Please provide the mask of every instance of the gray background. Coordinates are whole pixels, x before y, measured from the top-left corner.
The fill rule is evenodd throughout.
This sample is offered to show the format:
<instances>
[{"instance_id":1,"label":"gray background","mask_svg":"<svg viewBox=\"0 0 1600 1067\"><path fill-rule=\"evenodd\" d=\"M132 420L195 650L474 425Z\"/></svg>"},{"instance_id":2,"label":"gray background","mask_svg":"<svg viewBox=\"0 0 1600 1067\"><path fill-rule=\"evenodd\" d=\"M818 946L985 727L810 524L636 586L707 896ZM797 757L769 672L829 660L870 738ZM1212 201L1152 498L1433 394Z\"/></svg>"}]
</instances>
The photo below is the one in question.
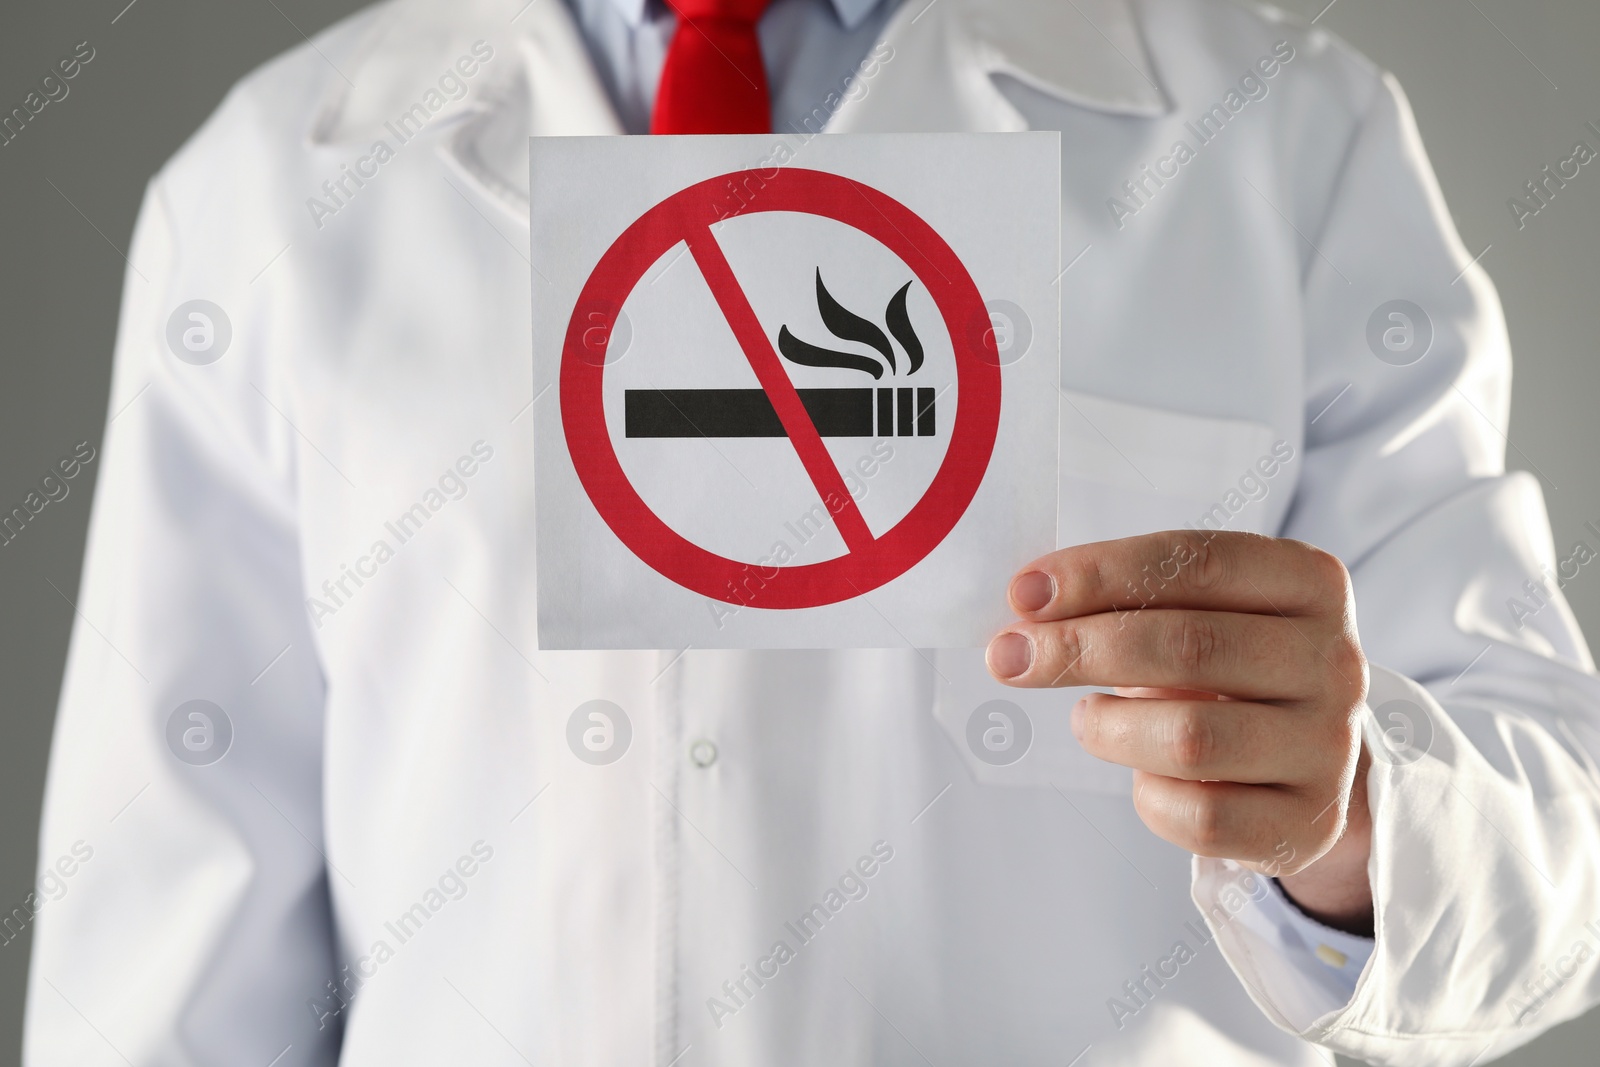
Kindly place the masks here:
<instances>
[{"instance_id":1,"label":"gray background","mask_svg":"<svg viewBox=\"0 0 1600 1067\"><path fill-rule=\"evenodd\" d=\"M107 414L109 365L127 243L144 183L215 106L230 85L255 66L362 5L356 0L151 0L15 5L0 18L0 112L10 112L57 60L87 38L97 57L16 141L0 149L0 322L5 326L0 394L0 510L10 510L80 440L98 445ZM1600 489L1591 467L1600 452L1600 425L1591 408L1600 386L1593 339L1600 330L1600 166L1590 165L1520 232L1505 202L1545 166L1566 157L1577 139L1600 145L1585 121L1600 123L1600 7L1589 0L1334 0L1283 0L1290 10L1328 26L1400 76L1464 240L1474 253L1491 246L1483 259L1503 297L1518 361L1509 462L1542 477L1558 545L1571 546L1586 521L1600 521ZM0 669L6 711L0 749L0 902L7 911L31 889L44 767L77 586L90 494L98 461L0 553ZM1545 1065L1593 1062L1600 1043L1600 1014L1559 1028L1502 1064ZM18 1049L29 933L0 949L0 1050ZM1588 634L1600 634L1600 579L1587 567L1567 592Z\"/></svg>"}]
</instances>

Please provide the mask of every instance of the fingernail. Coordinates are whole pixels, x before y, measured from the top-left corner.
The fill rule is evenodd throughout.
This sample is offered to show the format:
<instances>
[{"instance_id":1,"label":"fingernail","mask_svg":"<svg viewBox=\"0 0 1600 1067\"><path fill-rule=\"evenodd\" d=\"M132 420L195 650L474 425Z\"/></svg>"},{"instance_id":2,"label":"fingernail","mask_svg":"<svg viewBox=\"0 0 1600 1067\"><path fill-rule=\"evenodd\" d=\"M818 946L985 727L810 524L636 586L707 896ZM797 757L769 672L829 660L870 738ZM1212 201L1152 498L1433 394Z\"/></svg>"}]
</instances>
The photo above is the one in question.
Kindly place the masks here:
<instances>
[{"instance_id":1,"label":"fingernail","mask_svg":"<svg viewBox=\"0 0 1600 1067\"><path fill-rule=\"evenodd\" d=\"M1083 734L1082 722L1085 715L1087 697L1078 700L1071 709L1070 716L1070 727L1074 737L1081 741Z\"/></svg>"},{"instance_id":2,"label":"fingernail","mask_svg":"<svg viewBox=\"0 0 1600 1067\"><path fill-rule=\"evenodd\" d=\"M1045 608L1055 597L1055 583L1053 577L1043 572L1032 571L1023 574L1014 579L1011 588L1011 599L1014 605L1023 612L1035 612Z\"/></svg>"},{"instance_id":3,"label":"fingernail","mask_svg":"<svg viewBox=\"0 0 1600 1067\"><path fill-rule=\"evenodd\" d=\"M992 673L998 678L1007 679L1015 677L1025 672L1031 664L1033 656L1032 645L1028 638L1019 633L1009 632L999 635L991 641L987 651L987 662Z\"/></svg>"}]
</instances>

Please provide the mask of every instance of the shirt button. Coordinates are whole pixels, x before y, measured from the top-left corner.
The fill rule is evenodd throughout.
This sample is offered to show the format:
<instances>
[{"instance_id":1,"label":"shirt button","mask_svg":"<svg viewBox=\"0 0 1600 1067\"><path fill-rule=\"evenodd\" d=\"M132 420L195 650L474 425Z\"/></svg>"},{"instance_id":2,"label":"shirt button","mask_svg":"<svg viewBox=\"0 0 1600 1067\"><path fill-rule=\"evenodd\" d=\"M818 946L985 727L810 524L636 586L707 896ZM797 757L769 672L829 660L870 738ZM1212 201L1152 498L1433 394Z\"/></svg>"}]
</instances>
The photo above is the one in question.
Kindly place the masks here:
<instances>
[{"instance_id":1,"label":"shirt button","mask_svg":"<svg viewBox=\"0 0 1600 1067\"><path fill-rule=\"evenodd\" d=\"M714 764L718 757L718 750L715 744L709 740L699 739L692 744L689 751L690 758L695 765L702 768L707 768Z\"/></svg>"},{"instance_id":2,"label":"shirt button","mask_svg":"<svg viewBox=\"0 0 1600 1067\"><path fill-rule=\"evenodd\" d=\"M1335 969L1342 969L1348 961L1347 955L1328 945L1319 943L1314 950L1316 957L1325 964Z\"/></svg>"}]
</instances>

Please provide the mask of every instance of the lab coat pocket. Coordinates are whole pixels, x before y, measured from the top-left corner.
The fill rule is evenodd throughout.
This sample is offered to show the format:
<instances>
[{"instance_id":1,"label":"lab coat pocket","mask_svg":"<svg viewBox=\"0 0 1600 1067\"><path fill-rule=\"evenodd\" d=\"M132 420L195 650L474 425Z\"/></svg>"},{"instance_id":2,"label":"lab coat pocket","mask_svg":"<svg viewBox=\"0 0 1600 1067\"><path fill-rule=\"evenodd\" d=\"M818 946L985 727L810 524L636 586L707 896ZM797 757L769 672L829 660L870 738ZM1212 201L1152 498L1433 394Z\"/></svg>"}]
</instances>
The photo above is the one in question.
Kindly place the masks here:
<instances>
[{"instance_id":1,"label":"lab coat pocket","mask_svg":"<svg viewBox=\"0 0 1600 1067\"><path fill-rule=\"evenodd\" d=\"M1132 404L1065 389L1061 391L1057 545L1066 546L1188 526L1269 532L1277 527L1291 497L1296 472L1297 449L1264 423L1204 416Z\"/></svg>"},{"instance_id":2,"label":"lab coat pocket","mask_svg":"<svg viewBox=\"0 0 1600 1067\"><path fill-rule=\"evenodd\" d=\"M1189 526L1268 531L1276 528L1293 492L1295 448L1263 423L1201 416L1131 404L1063 390L1059 471L1058 545L1067 546ZM978 783L1004 786L1071 789L1126 794L1131 787L1131 770L1090 757L1070 732L1070 708L1089 688L1027 690L1004 687L988 674L982 648L935 651L936 689L934 713L941 727Z\"/></svg>"}]
</instances>

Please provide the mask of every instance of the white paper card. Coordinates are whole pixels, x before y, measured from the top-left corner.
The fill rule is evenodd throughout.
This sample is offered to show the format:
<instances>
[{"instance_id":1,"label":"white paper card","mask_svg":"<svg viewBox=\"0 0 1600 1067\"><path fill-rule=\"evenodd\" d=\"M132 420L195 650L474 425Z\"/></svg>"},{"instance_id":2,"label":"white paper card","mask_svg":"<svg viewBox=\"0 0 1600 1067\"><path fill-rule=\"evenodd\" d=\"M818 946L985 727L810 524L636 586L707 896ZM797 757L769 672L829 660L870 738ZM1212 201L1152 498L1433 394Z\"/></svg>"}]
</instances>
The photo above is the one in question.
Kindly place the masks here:
<instances>
[{"instance_id":1,"label":"white paper card","mask_svg":"<svg viewBox=\"0 0 1600 1067\"><path fill-rule=\"evenodd\" d=\"M530 142L536 540L540 649L669 648L979 647L1009 618L1004 589L1017 567L1055 547L1059 358L1058 135L1054 133L826 135L797 148L773 136L533 138Z\"/></svg>"}]
</instances>

